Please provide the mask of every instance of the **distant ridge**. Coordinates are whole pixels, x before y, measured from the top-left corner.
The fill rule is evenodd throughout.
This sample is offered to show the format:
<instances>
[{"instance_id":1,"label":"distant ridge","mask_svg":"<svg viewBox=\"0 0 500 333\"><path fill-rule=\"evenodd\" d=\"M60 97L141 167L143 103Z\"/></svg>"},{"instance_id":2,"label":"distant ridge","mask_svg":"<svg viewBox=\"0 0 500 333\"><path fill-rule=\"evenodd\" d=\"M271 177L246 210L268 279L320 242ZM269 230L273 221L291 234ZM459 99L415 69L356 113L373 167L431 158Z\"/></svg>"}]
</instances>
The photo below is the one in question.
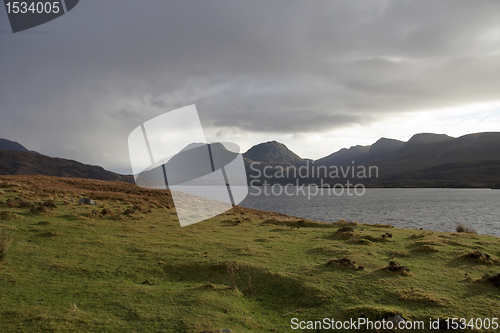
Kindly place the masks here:
<instances>
[{"instance_id":1,"label":"distant ridge","mask_svg":"<svg viewBox=\"0 0 500 333\"><path fill-rule=\"evenodd\" d=\"M61 177L82 178L113 181L121 181L131 183L135 182L133 176L122 175L106 170L99 166L85 164L72 160L49 157L29 150L18 142L12 141L5 139L0 139L0 175L41 175Z\"/></svg>"},{"instance_id":2,"label":"distant ridge","mask_svg":"<svg viewBox=\"0 0 500 333\"><path fill-rule=\"evenodd\" d=\"M0 150L0 175L41 175L61 177L83 178L100 180L117 181L121 181L130 183L134 182L133 176L122 175L106 170L101 167L93 165L87 165L76 161L59 158L54 158L39 154L28 152L16 151Z\"/></svg>"},{"instance_id":3,"label":"distant ridge","mask_svg":"<svg viewBox=\"0 0 500 333\"><path fill-rule=\"evenodd\" d=\"M374 179L366 179L362 181L366 186L383 187L485 187L496 188L500 187L500 132L487 132L466 135L456 138L441 134L424 133L416 134L407 142L382 137L370 146L353 146L348 149L344 148L327 156L314 161L302 158L289 149L283 144L276 141L270 141L253 146L243 154L249 180L263 174L257 168L285 166L289 167L314 166L377 166L380 175ZM0 175L41 175L119 181L134 183L133 176L121 175L94 165L87 165L76 161L50 157L32 152L17 142L0 138ZM317 173L315 178L300 179L304 183L318 183L319 179ZM280 179L267 179L271 182L289 182L290 179L282 178ZM251 167L252 162L260 162L256 169Z\"/></svg>"}]
</instances>

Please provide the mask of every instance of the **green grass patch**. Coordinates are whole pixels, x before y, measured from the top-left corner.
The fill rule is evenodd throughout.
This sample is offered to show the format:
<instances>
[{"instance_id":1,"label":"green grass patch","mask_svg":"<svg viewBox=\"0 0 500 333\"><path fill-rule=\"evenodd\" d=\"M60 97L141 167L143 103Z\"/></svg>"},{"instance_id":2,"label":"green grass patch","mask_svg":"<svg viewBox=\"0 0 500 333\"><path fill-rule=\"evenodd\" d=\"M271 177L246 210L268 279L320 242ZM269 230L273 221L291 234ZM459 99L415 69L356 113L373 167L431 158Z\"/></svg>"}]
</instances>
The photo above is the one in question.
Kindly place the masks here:
<instances>
[{"instance_id":1,"label":"green grass patch","mask_svg":"<svg viewBox=\"0 0 500 333\"><path fill-rule=\"evenodd\" d=\"M196 332L229 329L233 332L291 332L291 318L302 320L320 320L327 317L343 321L363 316L375 321L397 315L413 321L446 316L463 318L482 317L497 317L500 298L498 283L500 243L497 237L463 233L445 233L405 229L343 221L328 224L237 207L222 215L184 228L179 227L168 192L147 191L127 184L42 177L26 178L4 177L0 182L0 212L9 218L1 219L0 230L11 238L11 242L0 264L0 316L2 332ZM77 200L82 196L96 198L98 205L80 205ZM40 214L31 212L34 207L44 207L49 212Z\"/></svg>"}]
</instances>

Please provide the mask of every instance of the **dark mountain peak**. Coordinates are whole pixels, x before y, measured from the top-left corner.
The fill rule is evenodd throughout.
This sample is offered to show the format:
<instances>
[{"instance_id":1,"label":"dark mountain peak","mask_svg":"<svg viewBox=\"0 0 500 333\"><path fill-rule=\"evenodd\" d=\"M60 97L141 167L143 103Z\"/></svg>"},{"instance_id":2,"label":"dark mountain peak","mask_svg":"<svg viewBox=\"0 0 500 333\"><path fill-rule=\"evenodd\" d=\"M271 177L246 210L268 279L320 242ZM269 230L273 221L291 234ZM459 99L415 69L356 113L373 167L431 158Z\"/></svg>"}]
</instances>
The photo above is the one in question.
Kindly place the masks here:
<instances>
[{"instance_id":1,"label":"dark mountain peak","mask_svg":"<svg viewBox=\"0 0 500 333\"><path fill-rule=\"evenodd\" d=\"M454 138L445 134L422 133L421 133L413 135L407 143L407 144L424 143L431 143L444 141L449 140Z\"/></svg>"},{"instance_id":2,"label":"dark mountain peak","mask_svg":"<svg viewBox=\"0 0 500 333\"><path fill-rule=\"evenodd\" d=\"M263 162L273 164L279 164L292 165L301 164L305 161L286 147L288 146L276 141L269 141L254 146L250 148L247 152L243 154L243 157L252 161L259 162Z\"/></svg>"},{"instance_id":3,"label":"dark mountain peak","mask_svg":"<svg viewBox=\"0 0 500 333\"><path fill-rule=\"evenodd\" d=\"M405 143L405 142L398 140L386 138L383 137L375 142L370 148L369 153L370 158L379 158L386 157L397 152Z\"/></svg>"},{"instance_id":4,"label":"dark mountain peak","mask_svg":"<svg viewBox=\"0 0 500 333\"><path fill-rule=\"evenodd\" d=\"M17 142L8 140L6 139L1 139L0 137L0 150L5 150L18 151L29 152L29 150L22 145Z\"/></svg>"},{"instance_id":5,"label":"dark mountain peak","mask_svg":"<svg viewBox=\"0 0 500 333\"><path fill-rule=\"evenodd\" d=\"M382 137L374 143L371 147L375 146L376 145L400 144L404 144L406 142L399 140L394 139L383 137Z\"/></svg>"},{"instance_id":6,"label":"dark mountain peak","mask_svg":"<svg viewBox=\"0 0 500 333\"><path fill-rule=\"evenodd\" d=\"M20 151L23 152L29 152L37 154L39 154L38 152L29 150L19 143L14 141L12 141L5 139L1 139L0 137L0 150Z\"/></svg>"}]
</instances>

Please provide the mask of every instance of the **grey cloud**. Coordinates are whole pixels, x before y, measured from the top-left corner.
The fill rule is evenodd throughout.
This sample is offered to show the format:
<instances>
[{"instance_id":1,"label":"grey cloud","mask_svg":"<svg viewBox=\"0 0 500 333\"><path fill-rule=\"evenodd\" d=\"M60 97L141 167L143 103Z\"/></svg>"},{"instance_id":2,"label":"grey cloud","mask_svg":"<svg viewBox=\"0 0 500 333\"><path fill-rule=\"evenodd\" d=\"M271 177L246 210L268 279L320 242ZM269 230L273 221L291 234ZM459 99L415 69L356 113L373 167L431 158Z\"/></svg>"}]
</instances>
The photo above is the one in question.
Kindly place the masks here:
<instances>
[{"instance_id":1,"label":"grey cloud","mask_svg":"<svg viewBox=\"0 0 500 333\"><path fill-rule=\"evenodd\" d=\"M111 111L107 112L108 116L113 119L117 120L128 119L140 119L141 117L139 113L135 111L127 109L118 109L120 110Z\"/></svg>"},{"instance_id":2,"label":"grey cloud","mask_svg":"<svg viewBox=\"0 0 500 333\"><path fill-rule=\"evenodd\" d=\"M151 101L151 105L161 108L165 108L169 105L167 103L161 100L153 100L155 101Z\"/></svg>"}]
</instances>

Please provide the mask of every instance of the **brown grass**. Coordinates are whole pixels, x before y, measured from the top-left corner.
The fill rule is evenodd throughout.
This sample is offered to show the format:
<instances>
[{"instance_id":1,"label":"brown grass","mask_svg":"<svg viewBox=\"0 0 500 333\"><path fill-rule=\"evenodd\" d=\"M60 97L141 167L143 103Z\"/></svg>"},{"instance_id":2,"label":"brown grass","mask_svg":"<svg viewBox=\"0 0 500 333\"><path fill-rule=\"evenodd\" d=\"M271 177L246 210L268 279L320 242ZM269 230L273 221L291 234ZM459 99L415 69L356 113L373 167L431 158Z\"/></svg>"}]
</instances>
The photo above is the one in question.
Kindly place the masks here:
<instances>
[{"instance_id":1,"label":"brown grass","mask_svg":"<svg viewBox=\"0 0 500 333\"><path fill-rule=\"evenodd\" d=\"M456 232L463 233L477 234L477 231L472 228L465 225L461 223L457 223L456 228Z\"/></svg>"}]
</instances>

